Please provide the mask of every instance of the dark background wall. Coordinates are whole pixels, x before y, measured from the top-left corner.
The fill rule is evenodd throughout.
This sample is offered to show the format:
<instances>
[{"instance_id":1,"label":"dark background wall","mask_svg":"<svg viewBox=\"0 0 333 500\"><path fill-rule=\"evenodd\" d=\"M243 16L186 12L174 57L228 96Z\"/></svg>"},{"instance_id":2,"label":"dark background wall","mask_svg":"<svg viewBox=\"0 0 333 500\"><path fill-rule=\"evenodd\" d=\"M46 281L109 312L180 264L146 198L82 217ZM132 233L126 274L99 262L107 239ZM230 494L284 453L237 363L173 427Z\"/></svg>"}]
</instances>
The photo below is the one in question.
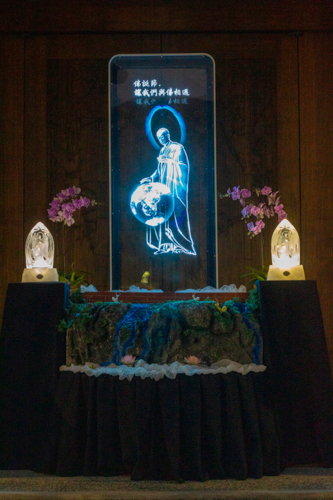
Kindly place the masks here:
<instances>
[{"instance_id":1,"label":"dark background wall","mask_svg":"<svg viewBox=\"0 0 333 500\"><path fill-rule=\"evenodd\" d=\"M1 312L8 282L19 282L25 265L24 246L28 232L37 221L43 221L57 237L58 229L47 220L46 208L57 191L74 184L91 191L102 204L82 214L75 225L67 229L66 242L67 262L91 273L91 281L100 290L109 288L108 153L108 60L116 54L147 53L209 53L216 61L217 145L217 172L218 190L224 193L229 186L240 185L244 187L270 185L279 191L290 220L298 230L301 238L301 259L307 278L317 280L323 312L329 352L333 361L332 266L333 250L331 224L332 205L333 89L333 5L331 0L265 0L188 1L72 0L1 1L0 10L0 215L1 270L0 275L0 308ZM241 283L247 266L260 267L260 238L249 240L243 223L229 224L239 219L239 205L222 199L218 204L219 218L219 284ZM276 218L265 227L265 264L270 264L270 237L277 223ZM133 283L140 280L133 269Z\"/></svg>"}]
</instances>

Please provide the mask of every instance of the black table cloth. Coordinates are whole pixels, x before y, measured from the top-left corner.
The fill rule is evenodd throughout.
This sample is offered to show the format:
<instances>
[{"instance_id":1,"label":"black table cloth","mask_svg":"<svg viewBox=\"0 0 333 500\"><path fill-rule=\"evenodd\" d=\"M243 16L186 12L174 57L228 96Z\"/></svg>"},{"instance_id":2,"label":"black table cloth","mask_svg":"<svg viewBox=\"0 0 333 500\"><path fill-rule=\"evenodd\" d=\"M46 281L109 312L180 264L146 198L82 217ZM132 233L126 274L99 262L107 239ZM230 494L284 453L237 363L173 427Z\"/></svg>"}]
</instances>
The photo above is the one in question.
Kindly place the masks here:
<instances>
[{"instance_id":1,"label":"black table cloth","mask_svg":"<svg viewBox=\"0 0 333 500\"><path fill-rule=\"evenodd\" d=\"M8 285L0 339L0 467L10 469L31 469L51 451L54 438L52 431L46 423L50 416L54 414L54 399L59 373L59 366L66 362L66 336L58 331L58 326L68 302L69 296L69 285L64 283L48 283L12 283Z\"/></svg>"},{"instance_id":2,"label":"black table cloth","mask_svg":"<svg viewBox=\"0 0 333 500\"><path fill-rule=\"evenodd\" d=\"M263 475L276 475L280 473L279 447L276 430L274 412L266 405L265 374L253 372L243 375L237 373L188 376L180 373L175 379L164 378L158 381L136 377L129 381L105 374L95 377L80 373L61 372L57 393L57 403L59 412L58 447L54 462L54 469L46 471L62 475L113 475L129 473L133 480L153 479L158 480L198 480L230 478L244 479L248 477L259 478Z\"/></svg>"},{"instance_id":3,"label":"black table cloth","mask_svg":"<svg viewBox=\"0 0 333 500\"><path fill-rule=\"evenodd\" d=\"M305 281L267 281L258 283L263 341L263 362L267 367L267 381L270 388L269 395L276 405L280 423L279 437L281 446L281 462L284 467L288 466L310 464L321 464L327 467L333 467L333 387L320 304L316 281L307 280Z\"/></svg>"}]
</instances>

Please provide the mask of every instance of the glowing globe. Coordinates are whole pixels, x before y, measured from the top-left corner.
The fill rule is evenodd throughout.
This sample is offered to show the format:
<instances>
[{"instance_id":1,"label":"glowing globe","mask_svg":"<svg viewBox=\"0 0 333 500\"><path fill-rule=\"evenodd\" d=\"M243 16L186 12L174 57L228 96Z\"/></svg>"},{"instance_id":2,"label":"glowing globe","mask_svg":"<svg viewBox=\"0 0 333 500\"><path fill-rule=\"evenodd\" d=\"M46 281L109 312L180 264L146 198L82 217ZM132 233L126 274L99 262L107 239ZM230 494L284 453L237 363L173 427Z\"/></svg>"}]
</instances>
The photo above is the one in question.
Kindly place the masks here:
<instances>
[{"instance_id":1,"label":"glowing globe","mask_svg":"<svg viewBox=\"0 0 333 500\"><path fill-rule=\"evenodd\" d=\"M174 198L169 188L162 183L150 182L149 183L145 183L136 188L132 194L130 203L131 211L138 220L143 223L150 226L157 226L168 220L174 211Z\"/></svg>"}]
</instances>

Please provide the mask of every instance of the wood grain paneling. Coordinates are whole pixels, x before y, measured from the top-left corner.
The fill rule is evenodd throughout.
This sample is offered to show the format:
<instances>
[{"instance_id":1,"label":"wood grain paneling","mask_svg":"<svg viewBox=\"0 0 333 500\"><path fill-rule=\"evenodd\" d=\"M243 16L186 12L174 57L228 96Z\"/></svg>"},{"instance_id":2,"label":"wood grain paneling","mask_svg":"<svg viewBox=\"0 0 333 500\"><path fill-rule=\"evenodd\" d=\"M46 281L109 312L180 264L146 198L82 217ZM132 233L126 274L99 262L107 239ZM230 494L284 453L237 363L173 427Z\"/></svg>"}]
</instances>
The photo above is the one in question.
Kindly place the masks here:
<instances>
[{"instance_id":1,"label":"wood grain paneling","mask_svg":"<svg viewBox=\"0 0 333 500\"><path fill-rule=\"evenodd\" d=\"M1 37L0 42L0 147L0 258L1 265L0 272L0 314L2 315L4 301L8 283L21 281L24 264L24 251L23 212L24 183L23 170L23 106L24 94L23 90L24 80L24 39L14 37Z\"/></svg>"},{"instance_id":2,"label":"wood grain paneling","mask_svg":"<svg viewBox=\"0 0 333 500\"><path fill-rule=\"evenodd\" d=\"M63 271L62 247L65 246L66 272L70 271L73 262L75 269L89 273L87 277L99 290L109 289L109 203L108 126L108 63L110 58L119 53L146 53L160 47L160 37L156 35L120 35L69 35L29 38L26 42L26 69L25 164L25 183L27 193L35 193L25 198L25 227L29 231L38 218L49 227L56 240L56 254L55 265ZM100 203L96 207L84 210L75 217L75 225L65 228L65 240L61 235L61 225L48 220L46 209L57 192L72 185L79 185L84 193L96 199Z\"/></svg>"},{"instance_id":3,"label":"wood grain paneling","mask_svg":"<svg viewBox=\"0 0 333 500\"><path fill-rule=\"evenodd\" d=\"M34 37L26 39L25 56L25 114L24 121L25 125L24 134L24 187L25 191L24 208L24 230L27 235L34 225L40 221L48 227L46 208L48 201L46 188L47 184L47 167L48 163L47 150L47 84L45 71L42 70L46 55L46 37Z\"/></svg>"},{"instance_id":4,"label":"wood grain paneling","mask_svg":"<svg viewBox=\"0 0 333 500\"><path fill-rule=\"evenodd\" d=\"M216 92L217 180L219 192L225 193L228 187L236 186L247 187L263 187L267 185L280 190L281 200L296 226L299 225L299 175L297 37L281 35L226 35L214 34L208 37L204 35L162 35L162 50L167 53L178 52L200 52L209 53L216 61ZM261 267L260 236L250 240L240 214L240 204L229 199L218 200L219 246L219 285L234 283L239 285L245 281L241 277L246 271L246 266ZM266 266L271 263L270 252L270 239L277 222L276 218L267 221L264 234L264 258Z\"/></svg>"},{"instance_id":5,"label":"wood grain paneling","mask_svg":"<svg viewBox=\"0 0 333 500\"><path fill-rule=\"evenodd\" d=\"M301 235L301 256L307 279L317 279L330 357L333 362L333 320L332 299L333 287L332 283L333 235L331 228L332 222L333 201L332 197L333 187L332 162L333 158L333 94L332 90L333 72L333 34L307 34L300 38L300 125L301 165L301 214L302 218Z\"/></svg>"},{"instance_id":6,"label":"wood grain paneling","mask_svg":"<svg viewBox=\"0 0 333 500\"><path fill-rule=\"evenodd\" d=\"M109 33L114 32L152 31L159 32L171 31L175 32L198 31L204 32L233 30L234 31L309 30L332 29L333 23L333 8L331 0L209 0L184 0L180 1L172 0L147 0L143 1L121 0L50 0L3 0L0 4L0 31L5 32L58 32L62 33L71 32Z\"/></svg>"}]
</instances>

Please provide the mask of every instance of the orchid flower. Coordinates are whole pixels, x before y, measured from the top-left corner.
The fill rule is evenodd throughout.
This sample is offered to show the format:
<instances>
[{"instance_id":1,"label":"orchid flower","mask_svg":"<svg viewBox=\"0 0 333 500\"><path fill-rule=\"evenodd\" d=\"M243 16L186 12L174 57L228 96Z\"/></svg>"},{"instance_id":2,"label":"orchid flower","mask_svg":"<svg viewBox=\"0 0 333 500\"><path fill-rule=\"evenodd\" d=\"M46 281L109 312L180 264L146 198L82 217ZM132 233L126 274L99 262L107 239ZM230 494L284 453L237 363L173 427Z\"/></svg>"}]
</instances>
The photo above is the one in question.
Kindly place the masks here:
<instances>
[{"instance_id":1,"label":"orchid flower","mask_svg":"<svg viewBox=\"0 0 333 500\"><path fill-rule=\"evenodd\" d=\"M83 207L87 208L91 205L92 206L96 205L96 201L83 196L79 196L81 192L81 188L74 186L63 190L58 193L55 198L51 201L50 206L47 210L49 219L54 222L63 222L65 225L70 226L74 224L75 220L73 217L74 212L81 209Z\"/></svg>"},{"instance_id":2,"label":"orchid flower","mask_svg":"<svg viewBox=\"0 0 333 500\"><path fill-rule=\"evenodd\" d=\"M234 200L238 199L242 207L243 207L241 211L242 219L246 221L248 230L248 234L251 238L260 233L265 226L264 222L261 220L265 217L270 218L277 214L279 222L288 216L284 209L284 205L280 203L280 198L278 195L279 191L273 192L271 187L265 186L261 189L255 187L254 192L258 198L261 195L268 197L266 203L262 202L257 205L251 203L247 203L245 199L250 198L252 192L247 189L240 189L240 186L236 186L232 188L228 188L226 195L219 195L221 198L226 197L230 197ZM256 221L255 224L252 222L247 223L247 220L251 217L255 217Z\"/></svg>"}]
</instances>

